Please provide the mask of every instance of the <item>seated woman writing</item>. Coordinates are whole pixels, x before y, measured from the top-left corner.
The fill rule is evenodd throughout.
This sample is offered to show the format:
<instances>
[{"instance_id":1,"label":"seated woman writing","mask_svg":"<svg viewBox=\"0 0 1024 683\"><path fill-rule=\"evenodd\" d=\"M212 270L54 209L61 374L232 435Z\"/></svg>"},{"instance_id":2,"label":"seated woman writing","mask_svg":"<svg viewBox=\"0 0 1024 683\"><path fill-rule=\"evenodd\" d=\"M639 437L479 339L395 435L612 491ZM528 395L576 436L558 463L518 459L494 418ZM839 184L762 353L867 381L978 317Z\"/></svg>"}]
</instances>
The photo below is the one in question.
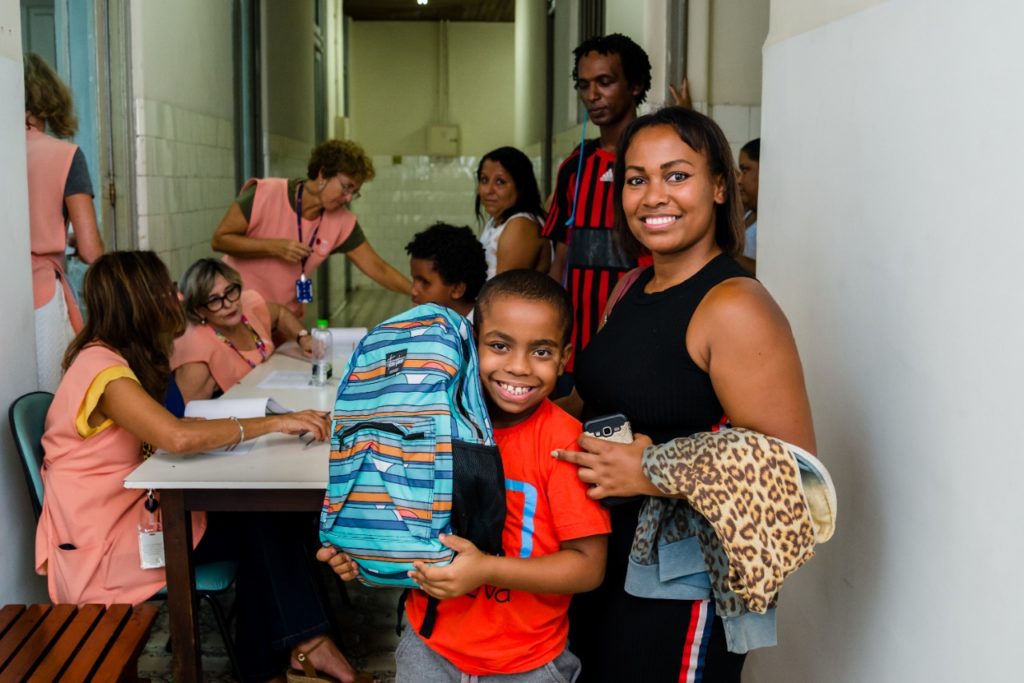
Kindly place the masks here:
<instances>
[{"instance_id":1,"label":"seated woman writing","mask_svg":"<svg viewBox=\"0 0 1024 683\"><path fill-rule=\"evenodd\" d=\"M226 391L272 354L275 348L272 337L297 341L303 352L310 355L312 348L310 335L301 322L284 306L268 302L255 290L243 289L240 274L222 261L208 258L198 260L187 269L179 285L184 298L183 305L189 324L185 333L175 341L170 364L185 403L192 400L208 399Z\"/></svg>"},{"instance_id":2,"label":"seated woman writing","mask_svg":"<svg viewBox=\"0 0 1024 683\"><path fill-rule=\"evenodd\" d=\"M178 420L160 405L170 373L168 358L173 339L185 329L178 298L166 267L153 252L115 252L102 255L87 272L83 294L90 318L69 347L64 360L65 373L47 415L42 443L45 452L42 476L46 493L36 535L36 572L47 576L49 595L54 603L138 604L151 598L167 584L164 568L142 568L138 529L149 517L147 492L125 488L122 481L143 461L145 445L177 454L219 448L270 433L305 434L322 441L329 433L329 420L323 412L307 411L250 419ZM280 515L251 513L246 515L191 513L196 563L230 559L239 561L236 598L237 650L246 654L239 663L244 681L281 680L291 647L293 669L306 659L317 669L347 683L359 678L328 636L330 626L310 576L301 542Z\"/></svg>"}]
</instances>

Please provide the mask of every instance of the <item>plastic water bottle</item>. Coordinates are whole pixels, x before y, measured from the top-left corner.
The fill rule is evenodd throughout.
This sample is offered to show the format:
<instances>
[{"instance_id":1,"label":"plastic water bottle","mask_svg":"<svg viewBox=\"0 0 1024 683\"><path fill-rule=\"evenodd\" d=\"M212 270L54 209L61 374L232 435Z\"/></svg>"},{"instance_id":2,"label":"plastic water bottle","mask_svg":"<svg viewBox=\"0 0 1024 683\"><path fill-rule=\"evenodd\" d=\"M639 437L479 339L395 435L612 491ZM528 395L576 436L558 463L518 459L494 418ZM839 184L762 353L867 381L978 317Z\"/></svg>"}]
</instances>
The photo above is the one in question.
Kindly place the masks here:
<instances>
[{"instance_id":1,"label":"plastic water bottle","mask_svg":"<svg viewBox=\"0 0 1024 683\"><path fill-rule=\"evenodd\" d=\"M331 333L329 329L327 320L321 319L317 321L317 327L311 331L312 345L312 375L311 384L315 386L324 386L333 374L332 362L333 346Z\"/></svg>"}]
</instances>

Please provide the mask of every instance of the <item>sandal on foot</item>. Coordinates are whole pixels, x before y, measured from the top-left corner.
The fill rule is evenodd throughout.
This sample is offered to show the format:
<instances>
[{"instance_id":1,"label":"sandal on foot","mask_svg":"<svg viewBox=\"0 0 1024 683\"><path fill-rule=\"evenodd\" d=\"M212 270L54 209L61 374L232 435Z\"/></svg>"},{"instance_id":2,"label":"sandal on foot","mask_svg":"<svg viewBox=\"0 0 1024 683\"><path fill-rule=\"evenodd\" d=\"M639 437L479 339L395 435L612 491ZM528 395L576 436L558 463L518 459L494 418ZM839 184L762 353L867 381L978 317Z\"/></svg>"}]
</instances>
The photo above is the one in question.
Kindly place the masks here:
<instances>
[{"instance_id":1,"label":"sandal on foot","mask_svg":"<svg viewBox=\"0 0 1024 683\"><path fill-rule=\"evenodd\" d=\"M308 655L328 639L322 638L305 651L295 648L292 654L299 663L303 671L289 669L287 676L288 683L339 683L337 680L317 671L310 661ZM371 673L355 671L354 683L379 683L379 679Z\"/></svg>"}]
</instances>

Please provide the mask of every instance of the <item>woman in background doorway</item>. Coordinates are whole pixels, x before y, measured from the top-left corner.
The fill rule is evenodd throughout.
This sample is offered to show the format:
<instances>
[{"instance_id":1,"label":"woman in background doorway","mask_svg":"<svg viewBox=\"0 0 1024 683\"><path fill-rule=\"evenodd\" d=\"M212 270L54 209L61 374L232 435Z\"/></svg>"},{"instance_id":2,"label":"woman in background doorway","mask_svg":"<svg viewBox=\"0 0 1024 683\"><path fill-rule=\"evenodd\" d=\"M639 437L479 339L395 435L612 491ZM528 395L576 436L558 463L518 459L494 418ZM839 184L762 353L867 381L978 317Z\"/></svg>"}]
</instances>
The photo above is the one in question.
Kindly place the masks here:
<instances>
[{"instance_id":1,"label":"woman in background doorway","mask_svg":"<svg viewBox=\"0 0 1024 683\"><path fill-rule=\"evenodd\" d=\"M758 205L760 138L747 142L741 149L739 156L739 168L738 185L740 198L744 207L745 242L742 255L737 256L737 260L741 265L752 273L756 273L757 243L757 209Z\"/></svg>"},{"instance_id":2,"label":"woman in background doorway","mask_svg":"<svg viewBox=\"0 0 1024 683\"><path fill-rule=\"evenodd\" d=\"M27 174L29 194L29 218L35 321L38 387L42 390L55 392L61 376L61 362L66 348L82 325L82 318L65 273L65 254L68 244L68 223L72 225L79 258L88 264L94 261L104 252L93 205L93 191L84 155L78 146L59 138L69 138L77 131L77 121L70 91L48 64L33 52L24 55L24 77Z\"/></svg>"},{"instance_id":3,"label":"woman in background doorway","mask_svg":"<svg viewBox=\"0 0 1024 683\"><path fill-rule=\"evenodd\" d=\"M477 168L477 195L475 205L477 216L482 219L482 207L488 216L480 238L485 250L489 278L507 270L526 268L546 273L550 267L552 254L550 241L539 236L546 214L542 206L538 186L531 161L524 153L514 147L500 147L483 156Z\"/></svg>"},{"instance_id":4,"label":"woman in background doorway","mask_svg":"<svg viewBox=\"0 0 1024 683\"><path fill-rule=\"evenodd\" d=\"M212 249L226 254L224 261L241 274L245 287L257 291L269 302L284 306L301 319L304 314L304 305L312 300L312 276L317 267L332 254L342 253L372 280L393 291L410 296L412 285L408 279L380 257L368 241L349 206L360 194L361 187L375 176L373 163L360 146L350 141L328 140L313 148L307 168L307 178L270 178L249 180L230 207L216 230L211 242Z\"/></svg>"}]
</instances>

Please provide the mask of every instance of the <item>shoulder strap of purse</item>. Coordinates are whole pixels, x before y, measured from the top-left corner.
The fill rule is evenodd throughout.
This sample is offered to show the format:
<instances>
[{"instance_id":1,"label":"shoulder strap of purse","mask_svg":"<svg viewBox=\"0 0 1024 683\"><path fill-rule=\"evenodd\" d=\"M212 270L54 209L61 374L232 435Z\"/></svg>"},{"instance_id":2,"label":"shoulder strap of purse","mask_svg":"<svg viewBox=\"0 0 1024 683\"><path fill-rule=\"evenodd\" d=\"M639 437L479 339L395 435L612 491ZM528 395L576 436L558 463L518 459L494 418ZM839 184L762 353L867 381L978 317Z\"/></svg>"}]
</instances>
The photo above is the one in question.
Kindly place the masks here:
<instances>
[{"instance_id":1,"label":"shoulder strap of purse","mask_svg":"<svg viewBox=\"0 0 1024 683\"><path fill-rule=\"evenodd\" d=\"M641 266L633 269L626 273L621 279L619 285L607 302L605 307L602 325L606 322L613 308L625 295L646 268L646 266Z\"/></svg>"}]
</instances>

